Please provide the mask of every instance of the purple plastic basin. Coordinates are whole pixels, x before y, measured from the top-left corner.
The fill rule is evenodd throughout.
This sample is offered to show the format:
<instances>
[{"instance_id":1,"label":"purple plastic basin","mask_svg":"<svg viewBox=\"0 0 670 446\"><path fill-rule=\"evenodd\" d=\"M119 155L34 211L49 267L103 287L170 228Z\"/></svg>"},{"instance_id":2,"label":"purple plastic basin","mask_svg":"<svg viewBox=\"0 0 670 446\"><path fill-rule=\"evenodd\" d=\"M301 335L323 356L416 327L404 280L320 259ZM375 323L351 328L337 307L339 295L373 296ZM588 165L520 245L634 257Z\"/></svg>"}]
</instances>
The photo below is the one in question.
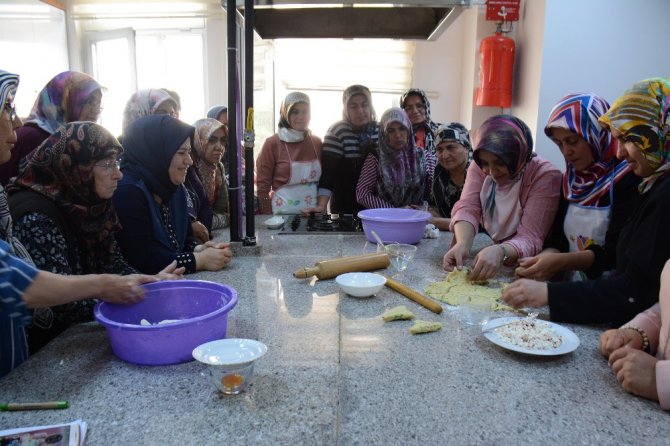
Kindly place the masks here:
<instances>
[{"instance_id":1,"label":"purple plastic basin","mask_svg":"<svg viewBox=\"0 0 670 446\"><path fill-rule=\"evenodd\" d=\"M238 298L236 290L226 285L207 281L189 280L176 280L156 282L144 285L147 291L143 300L137 304L129 305L114 304L103 302L97 304L94 310L95 319L106 327L108 337L114 354L121 359L127 362L144 365L161 365L181 363L193 360L192 352L195 347L210 341L225 338L228 314L237 303ZM155 325L139 325L142 318L153 324L166 320L180 320L174 323Z\"/></svg>"},{"instance_id":2,"label":"purple plastic basin","mask_svg":"<svg viewBox=\"0 0 670 446\"><path fill-rule=\"evenodd\" d=\"M358 216L362 221L364 232L368 240L373 243L378 243L370 231L374 230L377 233L384 243L400 243L415 244L419 242L423 236L425 227L430 217L430 213L423 211L411 209L393 208L379 208L359 211Z\"/></svg>"}]
</instances>

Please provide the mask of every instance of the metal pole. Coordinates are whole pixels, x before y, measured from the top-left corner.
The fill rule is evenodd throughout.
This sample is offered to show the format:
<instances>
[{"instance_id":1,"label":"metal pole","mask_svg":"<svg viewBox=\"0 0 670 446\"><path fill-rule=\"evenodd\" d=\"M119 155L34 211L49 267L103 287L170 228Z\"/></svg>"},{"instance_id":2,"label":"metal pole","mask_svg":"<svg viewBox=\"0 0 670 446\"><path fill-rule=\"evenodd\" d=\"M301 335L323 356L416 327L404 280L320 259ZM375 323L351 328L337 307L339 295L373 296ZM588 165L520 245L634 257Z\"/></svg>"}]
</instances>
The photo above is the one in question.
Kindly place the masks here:
<instances>
[{"instance_id":1,"label":"metal pole","mask_svg":"<svg viewBox=\"0 0 670 446\"><path fill-rule=\"evenodd\" d=\"M254 132L253 71L254 37L253 33L254 19L254 0L245 0L244 19L244 62L245 95L246 121L244 134L245 184L246 232L246 236L243 241L243 246L256 246L255 229L254 186L254 148L255 136Z\"/></svg>"},{"instance_id":2,"label":"metal pole","mask_svg":"<svg viewBox=\"0 0 670 446\"><path fill-rule=\"evenodd\" d=\"M230 220L230 237L231 241L241 241L239 225L241 208L239 206L239 196L240 184L238 172L238 160L239 146L237 132L237 123L238 109L236 101L237 95L237 72L236 70L238 61L237 54L237 40L236 35L237 31L236 16L236 0L227 0L227 48L228 70L228 117L229 135L228 144L230 157L229 158L229 190Z\"/></svg>"}]
</instances>

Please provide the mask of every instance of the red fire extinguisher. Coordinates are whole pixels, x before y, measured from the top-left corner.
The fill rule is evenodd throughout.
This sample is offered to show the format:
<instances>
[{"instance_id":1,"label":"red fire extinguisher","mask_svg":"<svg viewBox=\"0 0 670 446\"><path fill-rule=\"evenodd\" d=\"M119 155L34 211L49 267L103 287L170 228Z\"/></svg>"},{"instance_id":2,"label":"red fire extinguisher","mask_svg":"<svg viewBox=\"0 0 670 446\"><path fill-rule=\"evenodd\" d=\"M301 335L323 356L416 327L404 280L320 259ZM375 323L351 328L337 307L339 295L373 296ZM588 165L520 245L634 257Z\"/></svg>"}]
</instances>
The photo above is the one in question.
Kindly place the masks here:
<instances>
[{"instance_id":1,"label":"red fire extinguisher","mask_svg":"<svg viewBox=\"0 0 670 446\"><path fill-rule=\"evenodd\" d=\"M482 39L480 46L480 82L476 94L475 102L477 106L488 106L506 108L511 107L512 97L513 72L515 45L514 40L504 36L498 30L495 35Z\"/></svg>"}]
</instances>

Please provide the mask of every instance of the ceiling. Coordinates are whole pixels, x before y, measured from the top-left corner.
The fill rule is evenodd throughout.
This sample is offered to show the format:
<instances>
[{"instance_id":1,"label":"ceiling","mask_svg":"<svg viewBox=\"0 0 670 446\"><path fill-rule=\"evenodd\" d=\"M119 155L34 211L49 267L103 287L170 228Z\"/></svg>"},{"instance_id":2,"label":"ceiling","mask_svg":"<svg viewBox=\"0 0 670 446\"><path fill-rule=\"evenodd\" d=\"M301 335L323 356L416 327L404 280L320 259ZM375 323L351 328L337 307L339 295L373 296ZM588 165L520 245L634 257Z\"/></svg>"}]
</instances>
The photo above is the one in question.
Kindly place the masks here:
<instances>
[{"instance_id":1,"label":"ceiling","mask_svg":"<svg viewBox=\"0 0 670 446\"><path fill-rule=\"evenodd\" d=\"M485 4L485 0L404 0L402 4L373 0L346 3L332 0L303 1L289 0L254 0L254 29L262 39L299 38L383 38L425 40L436 40L466 7L478 4ZM237 7L241 13L244 9L244 1L237 0ZM223 7L227 7L227 0L220 0Z\"/></svg>"}]
</instances>

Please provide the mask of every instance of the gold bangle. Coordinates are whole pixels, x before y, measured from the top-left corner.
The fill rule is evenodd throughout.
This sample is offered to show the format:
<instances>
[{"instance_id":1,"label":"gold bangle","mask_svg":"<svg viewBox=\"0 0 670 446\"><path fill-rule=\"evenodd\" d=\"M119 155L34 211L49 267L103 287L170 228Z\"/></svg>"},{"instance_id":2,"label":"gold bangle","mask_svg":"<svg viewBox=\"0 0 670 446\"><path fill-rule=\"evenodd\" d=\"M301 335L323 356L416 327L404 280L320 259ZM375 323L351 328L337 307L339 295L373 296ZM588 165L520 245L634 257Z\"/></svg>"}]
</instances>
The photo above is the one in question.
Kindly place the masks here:
<instances>
[{"instance_id":1,"label":"gold bangle","mask_svg":"<svg viewBox=\"0 0 670 446\"><path fill-rule=\"evenodd\" d=\"M650 351L650 346L649 339L645 331L638 327L633 326L629 325L625 325L620 328L621 330L625 329L632 330L638 332L641 336L643 340L642 350L645 352L649 353Z\"/></svg>"}]
</instances>

